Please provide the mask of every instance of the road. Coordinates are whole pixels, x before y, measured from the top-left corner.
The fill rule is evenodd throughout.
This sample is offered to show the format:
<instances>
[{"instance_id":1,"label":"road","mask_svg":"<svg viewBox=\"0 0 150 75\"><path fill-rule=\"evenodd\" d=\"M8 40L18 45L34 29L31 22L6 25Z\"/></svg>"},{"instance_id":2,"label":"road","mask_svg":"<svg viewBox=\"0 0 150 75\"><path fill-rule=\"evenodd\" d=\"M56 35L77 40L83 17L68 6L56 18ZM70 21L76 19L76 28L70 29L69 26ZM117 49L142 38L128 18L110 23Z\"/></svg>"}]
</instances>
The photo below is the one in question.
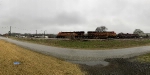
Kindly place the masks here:
<instances>
[{"instance_id":1,"label":"road","mask_svg":"<svg viewBox=\"0 0 150 75\"><path fill-rule=\"evenodd\" d=\"M38 52L40 52L40 53L52 56L62 59L64 59L64 60L73 62L78 63L78 61L81 63L83 63L83 61L88 62L86 61L90 61L91 65L93 63L91 62L99 61L103 60L107 58L127 58L140 55L145 53L150 52L150 46L146 46L138 47L130 48L118 49L102 50L81 50L77 49L61 48L55 47L42 45L36 44L25 42L17 41L9 38L1 37L0 38L1 39L2 39L15 44L22 47Z\"/></svg>"}]
</instances>

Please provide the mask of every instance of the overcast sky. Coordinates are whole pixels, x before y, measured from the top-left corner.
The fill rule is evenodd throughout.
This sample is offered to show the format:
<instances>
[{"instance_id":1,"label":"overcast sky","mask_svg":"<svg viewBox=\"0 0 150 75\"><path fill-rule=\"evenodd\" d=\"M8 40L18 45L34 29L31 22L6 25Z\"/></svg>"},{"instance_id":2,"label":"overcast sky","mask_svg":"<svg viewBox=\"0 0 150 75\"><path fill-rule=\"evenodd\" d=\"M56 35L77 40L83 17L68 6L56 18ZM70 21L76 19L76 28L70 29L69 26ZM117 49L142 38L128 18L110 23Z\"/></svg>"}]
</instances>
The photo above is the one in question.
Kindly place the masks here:
<instances>
[{"instance_id":1,"label":"overcast sky","mask_svg":"<svg viewBox=\"0 0 150 75\"><path fill-rule=\"evenodd\" d=\"M86 31L84 32L91 31L95 31L96 27L101 26L106 26L108 29L108 31L114 31L117 33L121 32L128 33L132 33L136 29L140 29L147 33L149 32L150 34L150 0L0 0L0 33L7 33L9 30L9 26L12 26L12 32L29 33L35 33L37 29L38 33L43 33L46 29L46 33L57 33L61 31Z\"/></svg>"}]
</instances>

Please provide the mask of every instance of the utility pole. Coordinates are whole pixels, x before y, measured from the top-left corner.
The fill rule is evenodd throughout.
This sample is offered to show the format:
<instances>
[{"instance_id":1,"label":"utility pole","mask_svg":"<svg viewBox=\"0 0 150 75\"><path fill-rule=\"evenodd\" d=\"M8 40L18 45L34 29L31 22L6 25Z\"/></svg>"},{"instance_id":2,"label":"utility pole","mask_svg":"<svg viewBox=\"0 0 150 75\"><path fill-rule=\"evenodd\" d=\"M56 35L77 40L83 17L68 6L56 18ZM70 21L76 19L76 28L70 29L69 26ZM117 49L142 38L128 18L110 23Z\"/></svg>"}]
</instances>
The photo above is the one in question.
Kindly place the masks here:
<instances>
[{"instance_id":1,"label":"utility pole","mask_svg":"<svg viewBox=\"0 0 150 75\"><path fill-rule=\"evenodd\" d=\"M37 29L36 31L36 37L37 35Z\"/></svg>"},{"instance_id":2,"label":"utility pole","mask_svg":"<svg viewBox=\"0 0 150 75\"><path fill-rule=\"evenodd\" d=\"M11 25L10 27L10 37L11 35Z\"/></svg>"},{"instance_id":3,"label":"utility pole","mask_svg":"<svg viewBox=\"0 0 150 75\"><path fill-rule=\"evenodd\" d=\"M44 32L44 39L45 37L45 30Z\"/></svg>"}]
</instances>

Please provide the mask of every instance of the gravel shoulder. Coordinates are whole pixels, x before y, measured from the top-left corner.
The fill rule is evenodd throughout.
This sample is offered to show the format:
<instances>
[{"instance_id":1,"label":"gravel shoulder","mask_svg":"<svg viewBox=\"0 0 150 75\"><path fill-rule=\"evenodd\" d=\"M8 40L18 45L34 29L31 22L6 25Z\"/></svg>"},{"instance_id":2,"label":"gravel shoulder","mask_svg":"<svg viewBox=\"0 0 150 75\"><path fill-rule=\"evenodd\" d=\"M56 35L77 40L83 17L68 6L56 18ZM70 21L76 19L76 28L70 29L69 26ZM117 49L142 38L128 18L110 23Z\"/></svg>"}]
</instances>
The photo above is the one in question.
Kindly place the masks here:
<instances>
[{"instance_id":1,"label":"gravel shoulder","mask_svg":"<svg viewBox=\"0 0 150 75\"><path fill-rule=\"evenodd\" d=\"M39 52L44 54L53 56L59 58L69 61L96 61L103 60L107 58L127 58L131 57L136 56L150 52L150 46L135 47L133 48L118 49L104 50L83 50L75 49L61 48L48 46L36 44L24 42L19 41L10 39L11 38L0 37L0 39L5 40L12 43L22 47L30 49L34 51Z\"/></svg>"}]
</instances>

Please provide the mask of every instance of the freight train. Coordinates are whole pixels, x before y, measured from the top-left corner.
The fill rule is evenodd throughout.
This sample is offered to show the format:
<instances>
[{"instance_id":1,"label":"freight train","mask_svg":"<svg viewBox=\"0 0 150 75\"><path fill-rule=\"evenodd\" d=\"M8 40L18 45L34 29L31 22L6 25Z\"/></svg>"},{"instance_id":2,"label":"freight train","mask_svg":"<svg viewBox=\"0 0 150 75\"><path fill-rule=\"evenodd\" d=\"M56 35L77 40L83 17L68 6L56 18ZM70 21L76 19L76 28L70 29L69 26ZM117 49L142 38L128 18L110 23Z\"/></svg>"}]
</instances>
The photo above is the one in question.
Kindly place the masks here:
<instances>
[{"instance_id":1,"label":"freight train","mask_svg":"<svg viewBox=\"0 0 150 75\"><path fill-rule=\"evenodd\" d=\"M86 35L84 31L75 31L73 32L59 32L56 37L57 38L69 38L70 37L79 38L94 39L101 39L116 38L139 38L139 35L137 34L121 33L117 34L113 31L98 32L94 31L88 31Z\"/></svg>"}]
</instances>

